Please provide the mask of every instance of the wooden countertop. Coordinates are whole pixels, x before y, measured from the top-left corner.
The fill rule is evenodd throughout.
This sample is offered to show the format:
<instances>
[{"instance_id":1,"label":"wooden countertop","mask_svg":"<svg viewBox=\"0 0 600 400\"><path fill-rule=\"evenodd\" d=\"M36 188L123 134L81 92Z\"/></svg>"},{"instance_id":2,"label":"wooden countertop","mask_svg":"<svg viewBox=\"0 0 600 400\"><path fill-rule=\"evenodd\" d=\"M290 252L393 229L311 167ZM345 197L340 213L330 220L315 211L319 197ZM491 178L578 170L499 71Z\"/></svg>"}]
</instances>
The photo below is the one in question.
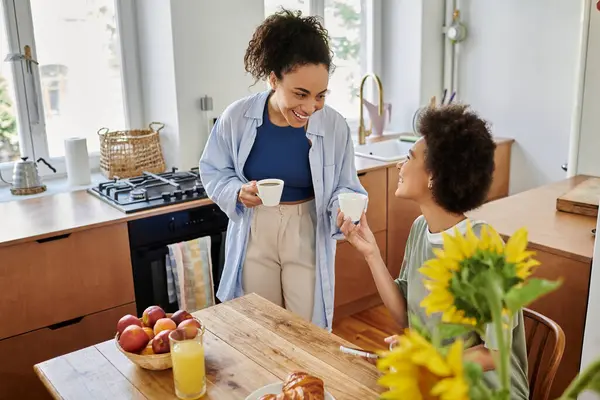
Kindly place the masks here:
<instances>
[{"instance_id":1,"label":"wooden countertop","mask_svg":"<svg viewBox=\"0 0 600 400\"><path fill-rule=\"evenodd\" d=\"M306 321L254 294L246 296L193 313L206 327L204 338L207 390L203 399L242 399L263 386L282 381L293 371L304 371L324 380L325 389L338 399L376 399L384 389L376 383L381 374L374 366L359 358L341 353L338 349L340 345L355 347L348 342ZM172 370L152 371L141 369L128 360L115 346L114 339L34 365L34 370L55 399L176 399Z\"/></svg>"},{"instance_id":2,"label":"wooden countertop","mask_svg":"<svg viewBox=\"0 0 600 400\"><path fill-rule=\"evenodd\" d=\"M593 254L594 240L591 230L596 227L596 218L556 211L556 198L588 178L587 176L577 176L572 178L537 188L488 203L477 210L469 213L469 217L486 221L505 237L512 235L516 230L522 227L528 228L530 247L583 262L591 262Z\"/></svg>"},{"instance_id":3,"label":"wooden countertop","mask_svg":"<svg viewBox=\"0 0 600 400\"><path fill-rule=\"evenodd\" d=\"M0 203L0 247L31 241L105 225L133 220L212 204L208 199L195 201L129 214L125 214L83 190ZM397 162L384 162L355 156L356 169L359 174L387 167L394 166ZM496 144L512 143L514 139L496 138Z\"/></svg>"},{"instance_id":4,"label":"wooden countertop","mask_svg":"<svg viewBox=\"0 0 600 400\"><path fill-rule=\"evenodd\" d=\"M180 210L198 207L213 203L207 199L188 202L130 214L126 214L107 204L86 191L82 190L29 199L0 203L1 226L0 233L0 247L31 241L105 225L133 220Z\"/></svg>"}]
</instances>

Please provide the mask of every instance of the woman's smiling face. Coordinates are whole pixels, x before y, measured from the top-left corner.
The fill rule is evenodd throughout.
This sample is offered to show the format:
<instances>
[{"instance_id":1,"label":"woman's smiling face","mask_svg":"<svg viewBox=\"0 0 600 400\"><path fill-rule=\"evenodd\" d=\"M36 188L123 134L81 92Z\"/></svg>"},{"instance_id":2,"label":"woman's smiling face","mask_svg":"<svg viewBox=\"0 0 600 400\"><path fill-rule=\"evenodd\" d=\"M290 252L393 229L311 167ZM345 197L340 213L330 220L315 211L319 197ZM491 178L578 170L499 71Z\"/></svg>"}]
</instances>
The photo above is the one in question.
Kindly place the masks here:
<instances>
[{"instance_id":1,"label":"woman's smiling face","mask_svg":"<svg viewBox=\"0 0 600 400\"><path fill-rule=\"evenodd\" d=\"M396 197L413 200L419 203L431 199L432 195L429 188L430 174L427 172L425 164L426 148L427 148L425 140L421 138L412 147L406 160L397 164L399 171L399 179L397 188L395 194Z\"/></svg>"},{"instance_id":2,"label":"woman's smiling face","mask_svg":"<svg viewBox=\"0 0 600 400\"><path fill-rule=\"evenodd\" d=\"M319 64L307 64L295 68L287 73L283 74L282 79L278 79L274 73L271 73L269 80L274 91L273 100L278 110L285 121L290 126L299 128L305 126L308 122L309 117L315 112L323 108L329 79L329 73L325 65ZM275 123L284 121L272 121Z\"/></svg>"}]
</instances>

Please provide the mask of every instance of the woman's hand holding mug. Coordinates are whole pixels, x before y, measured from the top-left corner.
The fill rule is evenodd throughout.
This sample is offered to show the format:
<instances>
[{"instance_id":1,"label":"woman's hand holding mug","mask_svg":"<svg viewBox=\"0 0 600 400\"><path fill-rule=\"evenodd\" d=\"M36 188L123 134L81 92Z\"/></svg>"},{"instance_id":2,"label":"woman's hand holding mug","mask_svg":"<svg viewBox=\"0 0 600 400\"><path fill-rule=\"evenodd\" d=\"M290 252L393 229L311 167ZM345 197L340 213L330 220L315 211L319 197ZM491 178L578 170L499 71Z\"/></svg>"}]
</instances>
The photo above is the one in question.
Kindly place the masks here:
<instances>
[{"instance_id":1,"label":"woman's hand holding mug","mask_svg":"<svg viewBox=\"0 0 600 400\"><path fill-rule=\"evenodd\" d=\"M258 206L262 204L262 200L258 196L258 189L256 180L242 185L238 196L238 200L247 208L252 208Z\"/></svg>"}]
</instances>

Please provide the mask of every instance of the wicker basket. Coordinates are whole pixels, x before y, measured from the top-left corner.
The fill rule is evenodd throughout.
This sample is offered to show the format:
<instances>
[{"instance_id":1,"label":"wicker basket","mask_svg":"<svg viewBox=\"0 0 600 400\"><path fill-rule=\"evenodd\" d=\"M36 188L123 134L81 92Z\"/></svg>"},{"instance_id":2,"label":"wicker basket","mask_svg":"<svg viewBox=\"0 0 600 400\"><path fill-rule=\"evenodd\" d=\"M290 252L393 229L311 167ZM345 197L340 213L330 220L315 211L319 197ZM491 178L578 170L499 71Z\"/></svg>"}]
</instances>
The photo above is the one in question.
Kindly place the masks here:
<instances>
[{"instance_id":1,"label":"wicker basket","mask_svg":"<svg viewBox=\"0 0 600 400\"><path fill-rule=\"evenodd\" d=\"M110 132L108 128L101 128L98 132L100 139L100 167L103 175L110 179L115 177L122 178L128 178L142 175L143 172L161 173L165 171L166 167L159 140L159 131L164 128L164 124L156 122L149 123L149 129L143 130L116 131ZM155 129L154 125L159 126Z\"/></svg>"},{"instance_id":2,"label":"wicker basket","mask_svg":"<svg viewBox=\"0 0 600 400\"><path fill-rule=\"evenodd\" d=\"M152 370L164 370L172 368L172 361L170 352L161 354L142 355L125 351L119 344L118 339L118 333L115 337L115 344L119 351L123 354L132 362L138 366L145 369Z\"/></svg>"}]
</instances>

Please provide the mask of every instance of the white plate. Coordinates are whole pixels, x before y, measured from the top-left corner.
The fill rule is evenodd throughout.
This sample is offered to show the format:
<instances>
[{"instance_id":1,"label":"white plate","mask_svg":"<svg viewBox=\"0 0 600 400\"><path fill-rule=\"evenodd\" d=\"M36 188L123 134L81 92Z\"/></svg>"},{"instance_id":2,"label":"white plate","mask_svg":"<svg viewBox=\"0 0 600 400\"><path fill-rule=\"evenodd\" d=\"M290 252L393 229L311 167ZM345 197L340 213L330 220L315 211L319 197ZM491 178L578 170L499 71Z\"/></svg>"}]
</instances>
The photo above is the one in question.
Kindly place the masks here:
<instances>
[{"instance_id":1,"label":"white plate","mask_svg":"<svg viewBox=\"0 0 600 400\"><path fill-rule=\"evenodd\" d=\"M281 394L283 385L282 381L277 383L269 384L255 391L248 396L245 400L258 400L262 396L269 394ZM335 398L325 389L325 400L335 400Z\"/></svg>"}]
</instances>

